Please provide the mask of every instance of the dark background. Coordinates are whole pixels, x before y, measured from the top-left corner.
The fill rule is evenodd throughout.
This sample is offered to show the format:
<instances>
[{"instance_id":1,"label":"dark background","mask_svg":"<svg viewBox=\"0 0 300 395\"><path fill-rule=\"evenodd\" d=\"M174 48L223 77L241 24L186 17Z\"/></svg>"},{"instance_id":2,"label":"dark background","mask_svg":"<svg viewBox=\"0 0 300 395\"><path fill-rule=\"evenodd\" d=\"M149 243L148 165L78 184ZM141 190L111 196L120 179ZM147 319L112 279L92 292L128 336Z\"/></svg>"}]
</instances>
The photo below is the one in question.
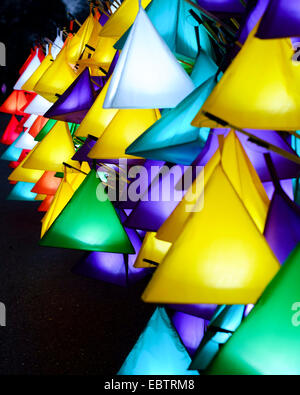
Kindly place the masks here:
<instances>
[{"instance_id":1,"label":"dark background","mask_svg":"<svg viewBox=\"0 0 300 395\"><path fill-rule=\"evenodd\" d=\"M0 327L0 375L7 374L115 374L121 366L147 322L154 308L141 302L140 297L145 284L141 283L129 289L122 288L72 274L71 269L82 256L84 252L41 247L38 245L42 214L37 212L38 203L7 201L6 197L12 188L7 179L11 170L5 160L0 163L0 302L5 303L7 311L7 327ZM0 67L0 87L5 82L8 95L18 77L18 71L28 56L33 41L47 37L54 39L57 27L67 26L69 19L66 14L66 6L59 0L44 1L40 0L0 0L0 41L7 45L7 67ZM85 1L69 1L68 9L83 23L89 9ZM0 134L4 131L10 117L0 113ZM7 146L0 145L0 156Z\"/></svg>"}]
</instances>

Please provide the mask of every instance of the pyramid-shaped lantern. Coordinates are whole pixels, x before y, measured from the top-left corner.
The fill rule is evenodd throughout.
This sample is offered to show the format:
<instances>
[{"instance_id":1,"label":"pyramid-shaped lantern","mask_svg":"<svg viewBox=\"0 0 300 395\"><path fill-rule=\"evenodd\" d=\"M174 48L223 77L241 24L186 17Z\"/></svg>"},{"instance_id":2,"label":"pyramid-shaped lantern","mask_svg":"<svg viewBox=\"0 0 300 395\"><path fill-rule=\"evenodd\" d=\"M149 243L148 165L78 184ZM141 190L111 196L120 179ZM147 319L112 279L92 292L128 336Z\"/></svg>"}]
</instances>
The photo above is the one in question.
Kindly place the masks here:
<instances>
[{"instance_id":1,"label":"pyramid-shaped lantern","mask_svg":"<svg viewBox=\"0 0 300 395\"><path fill-rule=\"evenodd\" d=\"M256 28L254 29L241 50L224 74L220 81L215 88L192 123L195 126L217 127L217 123L207 119L203 112L207 112L237 127L242 128L269 130L279 130L294 131L300 129L300 97L297 87L300 82L300 68L291 60L294 54L290 40L286 39L270 40L261 40L255 37Z\"/></svg>"},{"instance_id":2,"label":"pyramid-shaped lantern","mask_svg":"<svg viewBox=\"0 0 300 395\"><path fill-rule=\"evenodd\" d=\"M216 84L213 77L206 82L194 91L177 106L162 116L162 118L147 130L127 148L126 153L131 155L140 156L148 159L163 160L186 165L190 165L196 158L205 144L209 129L205 128L201 129L191 126L191 122L194 118Z\"/></svg>"},{"instance_id":3,"label":"pyramid-shaped lantern","mask_svg":"<svg viewBox=\"0 0 300 395\"><path fill-rule=\"evenodd\" d=\"M159 307L155 311L148 323L145 329L141 335L119 371L117 375L198 375L198 371L192 371L188 370L189 365L191 360L176 331L168 315L163 307Z\"/></svg>"},{"instance_id":4,"label":"pyramid-shaped lantern","mask_svg":"<svg viewBox=\"0 0 300 395\"><path fill-rule=\"evenodd\" d=\"M90 79L89 69L87 67L77 78L58 100L52 106L45 115L46 118L51 118L66 122L80 123L83 119L94 102L94 92L93 85Z\"/></svg>"},{"instance_id":5,"label":"pyramid-shaped lantern","mask_svg":"<svg viewBox=\"0 0 300 395\"><path fill-rule=\"evenodd\" d=\"M169 108L174 107L188 95L193 91L195 87L191 79L180 65L166 44L156 31L141 5L138 14L122 52L113 74L104 103L103 108Z\"/></svg>"},{"instance_id":6,"label":"pyramid-shaped lantern","mask_svg":"<svg viewBox=\"0 0 300 395\"><path fill-rule=\"evenodd\" d=\"M192 201L183 200L163 226L165 230L157 232L157 237L168 235L164 238L173 243L167 255L156 271L144 293L143 298L145 302L172 303L196 303L241 304L255 303L266 286L279 269L280 265L262 234L265 219L268 207L266 196L262 190L262 186L255 172L243 151L233 132L225 140L221 153L219 149L205 168L204 177L205 202L203 206L191 208ZM203 197L202 193L193 199L196 202ZM181 264L186 261L186 265Z\"/></svg>"},{"instance_id":7,"label":"pyramid-shaped lantern","mask_svg":"<svg viewBox=\"0 0 300 395\"><path fill-rule=\"evenodd\" d=\"M99 179L95 170L91 170L90 172L61 213L56 219L40 241L41 245L84 250L123 253L133 253L135 252L128 237L112 204L109 200L104 188Z\"/></svg>"}]
</instances>

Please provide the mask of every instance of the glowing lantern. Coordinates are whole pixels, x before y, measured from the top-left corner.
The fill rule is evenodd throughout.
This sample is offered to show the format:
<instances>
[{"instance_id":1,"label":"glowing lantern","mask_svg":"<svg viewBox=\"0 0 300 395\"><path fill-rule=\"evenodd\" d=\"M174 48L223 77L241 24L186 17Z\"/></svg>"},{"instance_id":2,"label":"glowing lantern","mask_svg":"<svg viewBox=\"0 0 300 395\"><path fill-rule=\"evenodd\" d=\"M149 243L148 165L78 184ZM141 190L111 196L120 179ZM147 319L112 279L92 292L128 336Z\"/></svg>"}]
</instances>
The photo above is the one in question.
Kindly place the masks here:
<instances>
[{"instance_id":1,"label":"glowing lantern","mask_svg":"<svg viewBox=\"0 0 300 395\"><path fill-rule=\"evenodd\" d=\"M194 118L212 90L216 83L212 78L196 89L176 107L168 112L128 147L125 153L150 159L163 160L188 165L192 163L196 158L206 142L209 130L205 128L201 129L191 126L191 122Z\"/></svg>"},{"instance_id":2,"label":"glowing lantern","mask_svg":"<svg viewBox=\"0 0 300 395\"><path fill-rule=\"evenodd\" d=\"M43 128L46 124L48 121L49 120L41 116L38 116L34 123L33 124L30 128L28 132L29 134L35 138Z\"/></svg>"},{"instance_id":3,"label":"glowing lantern","mask_svg":"<svg viewBox=\"0 0 300 395\"><path fill-rule=\"evenodd\" d=\"M47 112L45 115L46 118L51 118L66 122L74 122L79 124L83 119L94 102L95 95L88 68L86 68L63 94L53 105Z\"/></svg>"},{"instance_id":4,"label":"glowing lantern","mask_svg":"<svg viewBox=\"0 0 300 395\"><path fill-rule=\"evenodd\" d=\"M182 201L157 234L158 238L173 242L172 246L163 261L159 266L144 293L143 300L147 302L170 303L196 303L241 304L255 303L266 286L279 269L279 263L272 252L262 234L264 224L268 207L268 200L258 177L241 149L236 138L231 133L224 142L222 160L218 150L206 167L204 174L205 203L202 210L196 207L188 209L187 203L191 206L193 202ZM201 195L194 196L194 205L201 196ZM232 154L235 144L235 155ZM187 266L181 263L187 261Z\"/></svg>"},{"instance_id":5,"label":"glowing lantern","mask_svg":"<svg viewBox=\"0 0 300 395\"><path fill-rule=\"evenodd\" d=\"M156 31L143 8L141 6L139 12L125 45L115 69L105 99L103 108L169 108L174 107L189 94L193 91L195 87L192 81L180 65L168 47Z\"/></svg>"},{"instance_id":6,"label":"glowing lantern","mask_svg":"<svg viewBox=\"0 0 300 395\"><path fill-rule=\"evenodd\" d=\"M300 81L300 68L291 61L294 53L291 43L288 39L274 40L261 40L254 37L256 29L254 29L241 50L224 74L220 81L215 88L192 123L195 126L216 127L217 123L206 118L203 112L207 112L236 126L241 128L294 131L300 128L300 115L299 95L297 86ZM286 74L291 77L286 79Z\"/></svg>"},{"instance_id":7,"label":"glowing lantern","mask_svg":"<svg viewBox=\"0 0 300 395\"><path fill-rule=\"evenodd\" d=\"M103 187L98 178L95 171L91 170L70 201L45 234L40 242L41 245L52 246L93 251L97 251L123 253L134 253L134 250L122 225L114 209L112 204L108 199Z\"/></svg>"},{"instance_id":8,"label":"glowing lantern","mask_svg":"<svg viewBox=\"0 0 300 395\"><path fill-rule=\"evenodd\" d=\"M198 371L192 371L188 370L189 365L191 360L168 316L164 308L158 307L155 311L140 337L119 371L117 375L198 375Z\"/></svg>"}]
</instances>

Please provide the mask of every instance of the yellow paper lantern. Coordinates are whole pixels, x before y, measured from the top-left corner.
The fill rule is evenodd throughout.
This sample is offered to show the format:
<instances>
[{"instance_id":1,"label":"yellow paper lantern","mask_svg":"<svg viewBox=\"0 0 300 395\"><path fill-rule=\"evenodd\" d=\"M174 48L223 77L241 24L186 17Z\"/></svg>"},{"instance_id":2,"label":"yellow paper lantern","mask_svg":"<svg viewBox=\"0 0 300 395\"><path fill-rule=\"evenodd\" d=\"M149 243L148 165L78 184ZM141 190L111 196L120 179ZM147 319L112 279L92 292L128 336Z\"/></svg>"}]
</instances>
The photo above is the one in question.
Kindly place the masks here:
<instances>
[{"instance_id":1,"label":"yellow paper lantern","mask_svg":"<svg viewBox=\"0 0 300 395\"><path fill-rule=\"evenodd\" d=\"M258 177L247 169L243 151L234 133L231 132L208 164L208 171L204 171L204 187L195 198L199 200L204 192L204 207L199 210L185 212L184 208L192 204L184 199L163 226L158 232L156 237L169 235L163 238L174 243L156 271L143 296L143 300L147 302L164 303L188 303L239 304L255 303L269 282L279 269L280 265L254 220L258 223L262 222L261 212L265 200L267 212L267 200L257 184ZM244 189L244 182L249 182L250 175L254 178L250 187ZM244 173L238 174L235 162L243 164L239 167ZM229 147L231 151L231 156L227 155ZM250 211L257 217L250 216ZM239 148L235 150L233 144Z\"/></svg>"},{"instance_id":2,"label":"yellow paper lantern","mask_svg":"<svg viewBox=\"0 0 300 395\"><path fill-rule=\"evenodd\" d=\"M255 37L256 29L254 29L241 50L224 74L192 123L193 126L216 127L216 122L207 119L202 111L207 112L240 128L295 131L300 129L300 95L298 87L300 83L300 64L292 61L294 53L290 39L282 39L262 40Z\"/></svg>"}]
</instances>

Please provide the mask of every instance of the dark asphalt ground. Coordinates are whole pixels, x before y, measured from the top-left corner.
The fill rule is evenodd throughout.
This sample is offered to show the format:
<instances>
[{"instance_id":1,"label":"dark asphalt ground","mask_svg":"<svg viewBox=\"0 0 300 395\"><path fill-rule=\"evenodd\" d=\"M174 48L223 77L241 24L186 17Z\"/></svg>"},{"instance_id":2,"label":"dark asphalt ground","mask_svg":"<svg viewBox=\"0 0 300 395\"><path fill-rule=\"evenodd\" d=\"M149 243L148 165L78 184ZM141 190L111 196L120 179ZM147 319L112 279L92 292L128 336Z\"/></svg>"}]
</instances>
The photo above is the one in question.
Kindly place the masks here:
<instances>
[{"instance_id":1,"label":"dark asphalt ground","mask_svg":"<svg viewBox=\"0 0 300 395\"><path fill-rule=\"evenodd\" d=\"M38 203L7 201L6 198L12 187L6 179L11 171L6 161L0 161L0 302L5 303L7 311L7 327L0 327L0 374L48 375L52 374L67 375L75 374L84 375L115 375L146 324L154 308L141 302L140 297L145 284L138 283L129 290L72 274L71 269L82 256L84 252L41 247L38 244L42 214L37 212ZM0 129L1 135L10 117L0 114ZM0 155L7 147L0 145Z\"/></svg>"}]
</instances>

